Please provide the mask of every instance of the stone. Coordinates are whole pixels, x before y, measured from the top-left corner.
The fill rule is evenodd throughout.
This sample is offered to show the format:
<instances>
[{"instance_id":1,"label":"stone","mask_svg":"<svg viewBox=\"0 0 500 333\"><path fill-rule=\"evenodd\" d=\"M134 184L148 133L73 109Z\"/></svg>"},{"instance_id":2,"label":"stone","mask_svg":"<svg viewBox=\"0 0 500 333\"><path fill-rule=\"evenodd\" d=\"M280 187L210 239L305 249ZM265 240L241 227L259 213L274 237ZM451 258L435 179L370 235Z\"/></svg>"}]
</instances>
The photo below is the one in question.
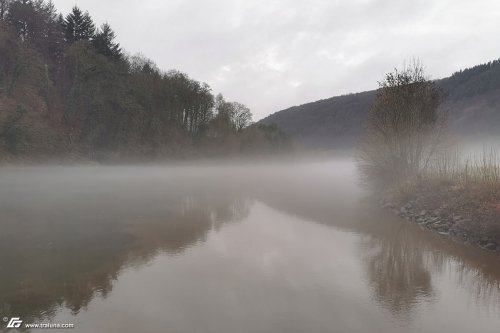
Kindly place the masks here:
<instances>
[{"instance_id":1,"label":"stone","mask_svg":"<svg viewBox=\"0 0 500 333\"><path fill-rule=\"evenodd\" d=\"M488 250L489 250L493 251L497 249L497 245L494 243L488 243L484 248Z\"/></svg>"}]
</instances>

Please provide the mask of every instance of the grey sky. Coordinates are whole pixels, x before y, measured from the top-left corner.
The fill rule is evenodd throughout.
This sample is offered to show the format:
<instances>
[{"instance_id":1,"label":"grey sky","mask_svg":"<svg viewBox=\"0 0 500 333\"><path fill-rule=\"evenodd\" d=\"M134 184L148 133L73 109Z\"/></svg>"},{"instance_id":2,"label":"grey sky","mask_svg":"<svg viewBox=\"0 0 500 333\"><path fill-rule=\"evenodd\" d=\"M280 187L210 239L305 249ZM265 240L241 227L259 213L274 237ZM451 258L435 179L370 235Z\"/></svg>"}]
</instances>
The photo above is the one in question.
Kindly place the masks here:
<instances>
[{"instance_id":1,"label":"grey sky","mask_svg":"<svg viewBox=\"0 0 500 333\"><path fill-rule=\"evenodd\" d=\"M248 105L252 110L256 120L283 108L337 95L375 88L382 75L412 57L419 57L432 78L447 76L459 69L500 58L500 0L351 0L347 1L325 0L143 0L139 1L125 0L52 0L65 15L76 3L81 9L88 10L98 24L107 21L117 33L119 42L130 54L140 52L153 60L164 70L177 69L188 73L192 78L209 83L215 93L222 92L228 100L236 100Z\"/></svg>"}]
</instances>

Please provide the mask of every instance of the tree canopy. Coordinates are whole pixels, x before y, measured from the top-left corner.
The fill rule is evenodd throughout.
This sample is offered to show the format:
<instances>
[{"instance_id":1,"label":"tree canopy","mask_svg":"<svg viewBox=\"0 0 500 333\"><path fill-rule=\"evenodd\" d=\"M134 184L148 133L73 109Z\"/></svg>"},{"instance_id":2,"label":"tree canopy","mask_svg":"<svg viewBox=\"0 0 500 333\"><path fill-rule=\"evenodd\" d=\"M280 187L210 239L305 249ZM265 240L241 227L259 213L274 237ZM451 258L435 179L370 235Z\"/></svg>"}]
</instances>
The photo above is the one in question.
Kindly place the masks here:
<instances>
[{"instance_id":1,"label":"tree canopy","mask_svg":"<svg viewBox=\"0 0 500 333\"><path fill-rule=\"evenodd\" d=\"M73 43L82 40L90 41L93 38L96 30L95 25L92 20L88 12L83 13L79 8L75 6L72 10L72 12L67 15L63 22L63 26L65 38L68 43Z\"/></svg>"}]
</instances>

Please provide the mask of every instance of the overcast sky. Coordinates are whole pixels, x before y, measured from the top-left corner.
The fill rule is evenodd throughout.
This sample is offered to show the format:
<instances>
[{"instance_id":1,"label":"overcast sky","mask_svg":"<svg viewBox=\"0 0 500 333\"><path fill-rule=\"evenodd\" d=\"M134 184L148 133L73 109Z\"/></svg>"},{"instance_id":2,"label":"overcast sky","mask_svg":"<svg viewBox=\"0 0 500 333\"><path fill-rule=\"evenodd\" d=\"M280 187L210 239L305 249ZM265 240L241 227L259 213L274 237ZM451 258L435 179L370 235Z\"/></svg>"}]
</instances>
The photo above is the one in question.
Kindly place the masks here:
<instances>
[{"instance_id":1,"label":"overcast sky","mask_svg":"<svg viewBox=\"0 0 500 333\"><path fill-rule=\"evenodd\" d=\"M447 76L462 68L500 58L500 1L496 0L290 0L79 0L53 0L58 9L66 15L76 3L81 9L88 10L98 25L107 21L118 35L118 40L127 51L133 54L139 52L155 61L162 70L177 69L187 73L193 78L208 83L216 93L222 92L228 100L242 102L251 108L256 120L276 111L295 105L343 94L377 88L377 82L384 74L413 57L420 58L430 76L436 78Z\"/></svg>"}]
</instances>

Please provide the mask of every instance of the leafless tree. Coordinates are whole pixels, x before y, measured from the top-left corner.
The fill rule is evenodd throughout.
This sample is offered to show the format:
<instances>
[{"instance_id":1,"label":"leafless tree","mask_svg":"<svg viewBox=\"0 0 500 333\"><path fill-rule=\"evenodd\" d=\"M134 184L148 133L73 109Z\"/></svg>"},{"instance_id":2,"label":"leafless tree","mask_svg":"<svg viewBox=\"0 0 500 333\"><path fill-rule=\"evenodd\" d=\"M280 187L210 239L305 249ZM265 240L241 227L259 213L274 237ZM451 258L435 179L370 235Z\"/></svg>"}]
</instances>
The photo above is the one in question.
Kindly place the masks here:
<instances>
[{"instance_id":1,"label":"leafless tree","mask_svg":"<svg viewBox=\"0 0 500 333\"><path fill-rule=\"evenodd\" d=\"M445 124L445 115L438 110L440 99L440 90L436 83L426 78L422 65L417 61L413 61L409 66L405 66L402 70L395 69L392 73L387 74L382 82L379 82L379 90L368 117L366 128L360 144L359 164L363 174L369 182L380 184L399 180L406 177L418 176L427 168L431 158L442 141Z\"/></svg>"},{"instance_id":2,"label":"leafless tree","mask_svg":"<svg viewBox=\"0 0 500 333\"><path fill-rule=\"evenodd\" d=\"M240 131L246 127L251 123L252 118L252 114L249 108L246 106L242 104L237 102L233 102L232 104L233 110L233 121L237 130Z\"/></svg>"}]
</instances>

